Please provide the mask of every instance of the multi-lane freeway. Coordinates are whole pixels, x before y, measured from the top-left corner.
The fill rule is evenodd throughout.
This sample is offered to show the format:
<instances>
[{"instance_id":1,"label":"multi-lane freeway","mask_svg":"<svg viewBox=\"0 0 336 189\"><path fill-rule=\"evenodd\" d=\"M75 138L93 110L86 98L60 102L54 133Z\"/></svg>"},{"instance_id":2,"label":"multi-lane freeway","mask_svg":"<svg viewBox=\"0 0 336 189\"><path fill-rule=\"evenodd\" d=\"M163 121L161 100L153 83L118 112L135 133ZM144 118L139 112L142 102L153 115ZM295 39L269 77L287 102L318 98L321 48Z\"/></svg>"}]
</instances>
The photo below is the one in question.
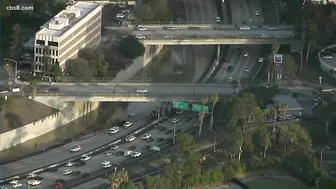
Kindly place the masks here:
<instances>
[{"instance_id":1,"label":"multi-lane freeway","mask_svg":"<svg viewBox=\"0 0 336 189\"><path fill-rule=\"evenodd\" d=\"M130 146L134 146L137 147L131 151L138 152L143 152L149 149L143 148L147 145L157 145L167 143L167 139L173 139L173 134L174 124L171 123L171 120L166 120L161 127L165 127L167 129L163 131L155 128L148 132L146 132L154 138L154 142L147 142L141 139L141 135L134 141L129 143L121 144L117 150L109 150L114 154L110 156L107 156L103 153L94 156L89 160L87 162L85 166L79 167L63 167L59 168L56 172L47 172L39 174L38 176L43 177L42 184L38 186L34 187L35 188L43 189L50 188L53 186L56 180L61 179L65 180L64 186L66 186L67 180L71 180L68 182L72 184L77 177L81 178L81 174L86 173L96 172L102 169L102 162L106 160L110 161L113 167L122 162L126 159L132 157L118 156L116 154L117 151L128 151ZM179 133L185 132L187 130L191 129L197 121L197 115L194 113L185 113L185 115L177 116L173 117L181 119L176 125L176 131ZM70 169L74 171L79 171L82 173L78 175L63 175L62 172L66 169ZM60 154L66 155L69 159L69 157L74 155L67 148L58 151L59 155ZM58 161L63 158L58 155L55 156L60 158L59 159L54 156L49 156L45 159L50 159L54 161ZM100 135L99 138L106 137L112 138L111 137L115 138L118 136L112 136L105 132ZM128 129L121 129L119 136L120 138L126 131L128 132L130 128ZM26 185L28 181L27 178L19 181L21 183ZM187 122L186 123L185 119L188 115L192 117L191 121ZM83 149L87 148L91 144L80 144ZM13 188L9 185L5 186L9 189ZM163 138L162 141L158 141L158 138ZM169 133L165 132L169 129ZM97 141L98 137L94 140ZM70 146L67 147L70 148Z\"/></svg>"}]
</instances>

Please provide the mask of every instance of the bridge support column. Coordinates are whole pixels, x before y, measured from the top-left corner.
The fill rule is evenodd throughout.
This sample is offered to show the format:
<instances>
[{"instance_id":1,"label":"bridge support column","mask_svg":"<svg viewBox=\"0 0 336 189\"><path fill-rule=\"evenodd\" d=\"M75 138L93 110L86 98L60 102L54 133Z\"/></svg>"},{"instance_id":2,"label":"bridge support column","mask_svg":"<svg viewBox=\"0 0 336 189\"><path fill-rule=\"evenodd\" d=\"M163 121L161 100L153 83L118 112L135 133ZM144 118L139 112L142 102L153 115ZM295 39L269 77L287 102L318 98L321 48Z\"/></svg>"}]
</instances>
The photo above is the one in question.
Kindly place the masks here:
<instances>
[{"instance_id":1,"label":"bridge support column","mask_svg":"<svg viewBox=\"0 0 336 189\"><path fill-rule=\"evenodd\" d=\"M220 57L220 49L221 45L217 45L217 59L221 58Z\"/></svg>"},{"instance_id":2,"label":"bridge support column","mask_svg":"<svg viewBox=\"0 0 336 189\"><path fill-rule=\"evenodd\" d=\"M163 45L146 45L145 48L146 48L145 51L143 58L143 66L141 67L145 67L157 54L159 54L163 47Z\"/></svg>"}]
</instances>

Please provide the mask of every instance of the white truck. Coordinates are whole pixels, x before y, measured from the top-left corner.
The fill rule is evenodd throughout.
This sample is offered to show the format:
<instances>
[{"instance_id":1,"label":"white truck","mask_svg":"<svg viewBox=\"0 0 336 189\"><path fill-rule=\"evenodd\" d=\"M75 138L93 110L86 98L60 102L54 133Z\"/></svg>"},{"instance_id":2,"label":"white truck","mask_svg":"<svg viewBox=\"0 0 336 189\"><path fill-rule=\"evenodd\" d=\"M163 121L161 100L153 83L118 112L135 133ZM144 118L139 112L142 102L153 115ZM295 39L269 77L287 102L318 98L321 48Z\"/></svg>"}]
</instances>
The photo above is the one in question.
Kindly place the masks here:
<instances>
[{"instance_id":1,"label":"white truck","mask_svg":"<svg viewBox=\"0 0 336 189\"><path fill-rule=\"evenodd\" d=\"M15 93L19 93L20 92L20 88L12 88L12 92Z\"/></svg>"}]
</instances>

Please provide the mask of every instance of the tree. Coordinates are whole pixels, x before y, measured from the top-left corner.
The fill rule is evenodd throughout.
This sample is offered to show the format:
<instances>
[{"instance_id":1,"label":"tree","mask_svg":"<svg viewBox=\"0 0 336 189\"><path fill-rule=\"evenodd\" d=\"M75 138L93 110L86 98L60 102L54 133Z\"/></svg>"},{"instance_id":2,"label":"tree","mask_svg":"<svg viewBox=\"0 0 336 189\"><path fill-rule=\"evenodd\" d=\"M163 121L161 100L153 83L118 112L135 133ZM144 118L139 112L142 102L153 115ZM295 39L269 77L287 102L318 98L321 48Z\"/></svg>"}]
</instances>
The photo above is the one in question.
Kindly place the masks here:
<instances>
[{"instance_id":1,"label":"tree","mask_svg":"<svg viewBox=\"0 0 336 189\"><path fill-rule=\"evenodd\" d=\"M273 137L275 137L276 127L276 119L279 114L280 114L279 111L279 105L276 101L273 105L273 107L269 110L269 114L271 115L273 120L272 125L273 123L273 127L272 134L273 132Z\"/></svg>"},{"instance_id":2,"label":"tree","mask_svg":"<svg viewBox=\"0 0 336 189\"><path fill-rule=\"evenodd\" d=\"M268 77L268 84L270 81L271 80L275 78L275 72L277 67L273 60L273 56L279 51L280 47L279 43L275 42L277 43L272 44L271 49L271 53L267 58L268 67L267 71Z\"/></svg>"},{"instance_id":3,"label":"tree","mask_svg":"<svg viewBox=\"0 0 336 189\"><path fill-rule=\"evenodd\" d=\"M53 5L51 9L51 13L54 15L58 13L62 10L64 10L67 5L67 4L66 0L53 0Z\"/></svg>"},{"instance_id":4,"label":"tree","mask_svg":"<svg viewBox=\"0 0 336 189\"><path fill-rule=\"evenodd\" d=\"M120 186L119 189L138 189L138 187L136 186L134 182L130 181L123 181Z\"/></svg>"},{"instance_id":5,"label":"tree","mask_svg":"<svg viewBox=\"0 0 336 189\"><path fill-rule=\"evenodd\" d=\"M155 17L154 16L153 10L152 9L150 5L148 4L140 4L136 9L134 13L135 13L135 18L136 16L137 21L153 21Z\"/></svg>"},{"instance_id":6,"label":"tree","mask_svg":"<svg viewBox=\"0 0 336 189\"><path fill-rule=\"evenodd\" d=\"M283 55L283 63L282 63L284 71L288 73L289 75L294 76L295 76L299 69L299 67L295 62L292 56L290 55Z\"/></svg>"},{"instance_id":7,"label":"tree","mask_svg":"<svg viewBox=\"0 0 336 189\"><path fill-rule=\"evenodd\" d=\"M85 48L80 50L78 55L79 57L80 58L86 60L93 71L93 76L98 77L105 77L107 73L108 68L108 64L105 59L104 54L103 54L97 50L92 48Z\"/></svg>"},{"instance_id":8,"label":"tree","mask_svg":"<svg viewBox=\"0 0 336 189\"><path fill-rule=\"evenodd\" d=\"M124 168L121 170L113 173L110 179L110 181L111 189L118 189L123 182L127 182L128 180L128 173Z\"/></svg>"},{"instance_id":9,"label":"tree","mask_svg":"<svg viewBox=\"0 0 336 189\"><path fill-rule=\"evenodd\" d=\"M143 56L145 52L145 48L143 44L136 38L133 36L128 36L124 38L120 41L120 44L119 49L121 53L122 53L128 58L134 59L140 56Z\"/></svg>"},{"instance_id":10,"label":"tree","mask_svg":"<svg viewBox=\"0 0 336 189\"><path fill-rule=\"evenodd\" d=\"M211 97L212 105L212 111L210 119L210 133L212 130L214 119L214 113L215 107L219 100L219 98L217 94L213 94Z\"/></svg>"},{"instance_id":11,"label":"tree","mask_svg":"<svg viewBox=\"0 0 336 189\"><path fill-rule=\"evenodd\" d=\"M236 93L236 89L238 88L239 82L237 80L233 80L232 82L233 92L234 96Z\"/></svg>"},{"instance_id":12,"label":"tree","mask_svg":"<svg viewBox=\"0 0 336 189\"><path fill-rule=\"evenodd\" d=\"M153 8L152 7L153 13L153 17L154 15L155 20L164 21L172 20L172 12L168 5L168 0L158 0L154 2L152 6Z\"/></svg>"},{"instance_id":13,"label":"tree","mask_svg":"<svg viewBox=\"0 0 336 189\"><path fill-rule=\"evenodd\" d=\"M269 147L271 147L272 144L271 139L271 133L268 132L267 129L262 129L259 131L260 145L264 148L263 153L263 157L266 158L266 154Z\"/></svg>"},{"instance_id":14,"label":"tree","mask_svg":"<svg viewBox=\"0 0 336 189\"><path fill-rule=\"evenodd\" d=\"M262 86L251 86L245 89L244 90L245 93L250 93L254 95L257 101L259 107L263 108L265 109L267 105L268 104L270 103L277 92L277 88L275 87L267 87L269 88Z\"/></svg>"},{"instance_id":15,"label":"tree","mask_svg":"<svg viewBox=\"0 0 336 189\"><path fill-rule=\"evenodd\" d=\"M74 59L71 59L67 61L67 74L69 74L69 76L76 77L92 77L94 76L93 71L94 70L90 67L88 62L82 59L78 58Z\"/></svg>"},{"instance_id":16,"label":"tree","mask_svg":"<svg viewBox=\"0 0 336 189\"><path fill-rule=\"evenodd\" d=\"M194 143L195 145L195 140L193 136L189 134L180 134L182 135L177 135L176 142L177 140L178 153L181 155L185 154L193 150L193 148L192 150Z\"/></svg>"},{"instance_id":17,"label":"tree","mask_svg":"<svg viewBox=\"0 0 336 189\"><path fill-rule=\"evenodd\" d=\"M9 51L10 50L9 54L10 58L15 59L18 57L21 51L21 29L19 24L15 23L12 28L12 31L10 39L11 42Z\"/></svg>"},{"instance_id":18,"label":"tree","mask_svg":"<svg viewBox=\"0 0 336 189\"><path fill-rule=\"evenodd\" d=\"M272 55L276 54L279 50L280 48L280 47L279 43L275 42L277 43L273 43L272 46Z\"/></svg>"},{"instance_id":19,"label":"tree","mask_svg":"<svg viewBox=\"0 0 336 189\"><path fill-rule=\"evenodd\" d=\"M334 116L336 112L336 106L335 97L331 94L324 94L320 99L317 104L313 109L313 110L316 114L320 118L324 121L325 125L325 131L328 136L329 134L329 128Z\"/></svg>"},{"instance_id":20,"label":"tree","mask_svg":"<svg viewBox=\"0 0 336 189\"><path fill-rule=\"evenodd\" d=\"M39 14L40 14L44 13L47 8L47 1L43 0L33 0L34 13Z\"/></svg>"}]
</instances>

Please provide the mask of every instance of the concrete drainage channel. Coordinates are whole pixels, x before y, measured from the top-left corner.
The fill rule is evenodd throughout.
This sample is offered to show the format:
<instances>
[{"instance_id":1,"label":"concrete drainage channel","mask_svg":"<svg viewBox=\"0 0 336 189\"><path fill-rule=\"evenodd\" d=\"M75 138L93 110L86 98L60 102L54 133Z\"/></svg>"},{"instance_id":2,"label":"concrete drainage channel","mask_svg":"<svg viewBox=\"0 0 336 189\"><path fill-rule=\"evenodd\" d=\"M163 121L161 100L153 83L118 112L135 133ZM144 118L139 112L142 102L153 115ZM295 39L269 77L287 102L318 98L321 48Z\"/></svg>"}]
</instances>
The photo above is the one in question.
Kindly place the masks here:
<instances>
[{"instance_id":1,"label":"concrete drainage channel","mask_svg":"<svg viewBox=\"0 0 336 189\"><path fill-rule=\"evenodd\" d=\"M125 143L125 139L118 139L118 140L108 143L100 147L90 151L90 152L83 153L73 158L70 158L60 162L35 170L31 171L18 175L7 178L0 180L0 184L2 185L7 184L12 180L17 180L25 178L28 174L33 173L37 174L40 173L45 172L51 169L60 167L65 165L67 162L72 161L79 161L82 155L84 154L91 155L95 155L105 151L109 150L112 145L121 144ZM148 124L134 132L129 133L125 136L134 134L132 135L138 136L147 131L152 129L153 128L155 124L163 122L163 121L168 118L162 118L160 119L155 121L149 124Z\"/></svg>"}]
</instances>

